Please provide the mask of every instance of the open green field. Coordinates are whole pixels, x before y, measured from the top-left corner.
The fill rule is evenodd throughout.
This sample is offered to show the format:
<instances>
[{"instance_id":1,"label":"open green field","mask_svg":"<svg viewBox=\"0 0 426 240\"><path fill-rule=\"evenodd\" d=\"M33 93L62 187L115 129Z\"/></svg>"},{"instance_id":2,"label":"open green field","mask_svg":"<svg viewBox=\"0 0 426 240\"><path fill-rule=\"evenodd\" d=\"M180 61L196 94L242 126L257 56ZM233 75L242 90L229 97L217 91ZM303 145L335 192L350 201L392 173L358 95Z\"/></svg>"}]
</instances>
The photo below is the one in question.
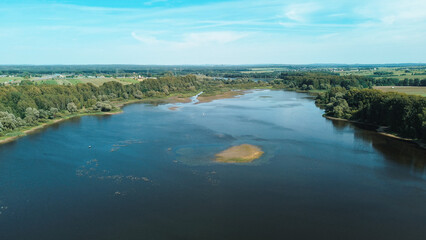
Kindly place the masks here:
<instances>
[{"instance_id":1,"label":"open green field","mask_svg":"<svg viewBox=\"0 0 426 240\"><path fill-rule=\"evenodd\" d=\"M19 81L24 79L21 77L1 77L0 79L0 83L8 82Z\"/></svg>"},{"instance_id":2,"label":"open green field","mask_svg":"<svg viewBox=\"0 0 426 240\"><path fill-rule=\"evenodd\" d=\"M58 85L58 82L54 80L41 80L37 81L32 81L35 83L33 84L40 85L46 84L49 85Z\"/></svg>"},{"instance_id":3,"label":"open green field","mask_svg":"<svg viewBox=\"0 0 426 240\"><path fill-rule=\"evenodd\" d=\"M338 72L340 76L351 75L369 76L377 78L396 78L400 80L409 79L426 79L426 69L421 67L405 68L383 67L367 69L351 69ZM383 75L375 74L375 72L378 73L378 72L383 73Z\"/></svg>"},{"instance_id":4,"label":"open green field","mask_svg":"<svg viewBox=\"0 0 426 240\"><path fill-rule=\"evenodd\" d=\"M392 76L392 78L396 78L400 80L409 79L426 79L426 74L416 75L403 75L405 74L397 76Z\"/></svg>"},{"instance_id":5,"label":"open green field","mask_svg":"<svg viewBox=\"0 0 426 240\"><path fill-rule=\"evenodd\" d=\"M421 87L403 86L375 86L374 89L377 89L386 92L394 92L403 93L411 95L417 95L421 96L426 97L426 87Z\"/></svg>"},{"instance_id":6,"label":"open green field","mask_svg":"<svg viewBox=\"0 0 426 240\"><path fill-rule=\"evenodd\" d=\"M335 68L329 67L320 67L313 70L319 71L323 71L336 73L342 76L353 75L374 77L375 78L395 78L400 80L409 79L426 79L426 67L422 66L410 66L406 67L373 67L369 68L363 67L339 67ZM283 67L257 67L253 68L249 68L246 70L240 72L244 74L267 73L280 72L285 71L289 71L289 68Z\"/></svg>"},{"instance_id":7,"label":"open green field","mask_svg":"<svg viewBox=\"0 0 426 240\"><path fill-rule=\"evenodd\" d=\"M95 85L99 86L106 82L115 81L125 84L137 83L138 81L131 78L84 78L80 79L75 79L78 80L82 83L91 83Z\"/></svg>"},{"instance_id":8,"label":"open green field","mask_svg":"<svg viewBox=\"0 0 426 240\"><path fill-rule=\"evenodd\" d=\"M259 67L260 68L252 68L248 71L241 71L241 73L249 74L250 73L271 73L277 71L285 71L289 69L285 68L273 68L267 67L263 68Z\"/></svg>"}]
</instances>

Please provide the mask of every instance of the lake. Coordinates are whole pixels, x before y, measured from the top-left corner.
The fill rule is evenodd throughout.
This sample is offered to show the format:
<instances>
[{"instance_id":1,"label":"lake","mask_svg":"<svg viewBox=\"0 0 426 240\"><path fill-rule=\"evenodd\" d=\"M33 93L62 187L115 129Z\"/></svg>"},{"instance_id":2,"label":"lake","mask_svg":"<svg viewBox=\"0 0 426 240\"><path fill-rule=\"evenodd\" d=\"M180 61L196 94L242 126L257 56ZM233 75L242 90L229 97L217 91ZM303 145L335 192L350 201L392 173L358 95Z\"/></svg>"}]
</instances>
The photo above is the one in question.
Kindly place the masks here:
<instances>
[{"instance_id":1,"label":"lake","mask_svg":"<svg viewBox=\"0 0 426 240\"><path fill-rule=\"evenodd\" d=\"M225 99L199 104L192 103L159 105L135 104L124 107L124 113L111 116L86 116L53 125L39 132L0 146L0 239L204 239L418 239L426 239L426 153L412 144L391 139L348 123L328 120L322 117L323 112L309 95L284 91L259 90L231 99ZM250 163L219 163L214 161L215 154L239 144L251 144L260 147L265 154Z\"/></svg>"}]
</instances>

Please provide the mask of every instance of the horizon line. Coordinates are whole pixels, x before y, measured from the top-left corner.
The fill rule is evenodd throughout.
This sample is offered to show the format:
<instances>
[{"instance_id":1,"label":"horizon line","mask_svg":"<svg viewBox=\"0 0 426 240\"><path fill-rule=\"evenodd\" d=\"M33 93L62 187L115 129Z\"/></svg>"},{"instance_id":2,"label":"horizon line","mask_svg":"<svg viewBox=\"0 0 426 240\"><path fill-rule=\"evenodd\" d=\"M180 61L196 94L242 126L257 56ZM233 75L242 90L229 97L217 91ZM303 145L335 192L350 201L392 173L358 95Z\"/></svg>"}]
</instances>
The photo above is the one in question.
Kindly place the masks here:
<instances>
[{"instance_id":1,"label":"horizon line","mask_svg":"<svg viewBox=\"0 0 426 240\"><path fill-rule=\"evenodd\" d=\"M322 65L326 66L335 65L344 65L348 66L359 65L426 65L426 62L421 62L417 63L413 62L401 62L397 63L308 63L304 64L300 63L266 63L244 64L145 64L123 63L98 63L76 64L0 64L0 66L4 67L9 66L113 66L111 65L118 66L263 66L268 65L268 66L272 65L281 66L303 66Z\"/></svg>"}]
</instances>

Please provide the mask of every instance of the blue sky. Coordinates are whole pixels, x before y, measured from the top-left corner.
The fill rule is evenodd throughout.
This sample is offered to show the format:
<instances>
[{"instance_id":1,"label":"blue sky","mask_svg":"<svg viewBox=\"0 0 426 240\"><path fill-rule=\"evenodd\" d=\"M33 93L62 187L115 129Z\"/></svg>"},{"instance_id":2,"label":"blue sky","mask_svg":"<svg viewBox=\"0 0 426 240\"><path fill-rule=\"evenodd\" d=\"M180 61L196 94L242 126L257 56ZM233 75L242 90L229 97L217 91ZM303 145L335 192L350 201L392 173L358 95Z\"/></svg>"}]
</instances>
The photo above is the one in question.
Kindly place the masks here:
<instances>
[{"instance_id":1,"label":"blue sky","mask_svg":"<svg viewBox=\"0 0 426 240\"><path fill-rule=\"evenodd\" d=\"M360 0L356 1L340 0L308 1L266 0L262 1L242 0L238 1L138 0L63 0L1 0L0 5L0 64L265 64L356 63L426 63L426 0Z\"/></svg>"}]
</instances>

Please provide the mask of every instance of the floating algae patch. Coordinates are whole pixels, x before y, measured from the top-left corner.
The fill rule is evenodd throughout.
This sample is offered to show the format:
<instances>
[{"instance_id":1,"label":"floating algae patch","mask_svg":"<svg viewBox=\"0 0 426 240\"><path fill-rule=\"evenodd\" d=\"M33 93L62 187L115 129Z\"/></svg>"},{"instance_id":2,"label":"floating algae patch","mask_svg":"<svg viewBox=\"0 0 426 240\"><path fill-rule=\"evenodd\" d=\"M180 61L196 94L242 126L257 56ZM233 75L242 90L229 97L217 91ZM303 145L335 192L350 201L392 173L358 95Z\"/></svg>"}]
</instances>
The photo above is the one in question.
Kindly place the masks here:
<instances>
[{"instance_id":1,"label":"floating algae patch","mask_svg":"<svg viewBox=\"0 0 426 240\"><path fill-rule=\"evenodd\" d=\"M110 170L103 169L103 170L99 168L99 161L96 159L91 159L93 160L85 161L87 162L76 170L76 175L79 177L86 177L90 179L105 180L110 180L115 182L116 183L121 183L126 181L129 182L138 182L136 181L145 182L152 182L152 180L144 176L140 177L141 176L125 175L117 174L113 175ZM1 210L1 205L0 208Z\"/></svg>"},{"instance_id":2,"label":"floating algae patch","mask_svg":"<svg viewBox=\"0 0 426 240\"><path fill-rule=\"evenodd\" d=\"M223 149L223 145L219 144L195 144L182 146L177 147L175 152L177 161L189 165L207 165L214 164L211 159L214 159L214 154Z\"/></svg>"},{"instance_id":3,"label":"floating algae patch","mask_svg":"<svg viewBox=\"0 0 426 240\"><path fill-rule=\"evenodd\" d=\"M114 152L119 150L120 148L130 146L128 145L137 144L141 144L145 142L143 140L131 139L129 140L121 141L117 144L113 144L111 149L110 152Z\"/></svg>"},{"instance_id":4,"label":"floating algae patch","mask_svg":"<svg viewBox=\"0 0 426 240\"><path fill-rule=\"evenodd\" d=\"M251 162L256 159L257 159L262 156L264 152L258 147L253 145L247 144L243 144L241 145L232 147L221 152L215 155L216 157L215 161L219 162L230 163L246 163Z\"/></svg>"}]
</instances>

